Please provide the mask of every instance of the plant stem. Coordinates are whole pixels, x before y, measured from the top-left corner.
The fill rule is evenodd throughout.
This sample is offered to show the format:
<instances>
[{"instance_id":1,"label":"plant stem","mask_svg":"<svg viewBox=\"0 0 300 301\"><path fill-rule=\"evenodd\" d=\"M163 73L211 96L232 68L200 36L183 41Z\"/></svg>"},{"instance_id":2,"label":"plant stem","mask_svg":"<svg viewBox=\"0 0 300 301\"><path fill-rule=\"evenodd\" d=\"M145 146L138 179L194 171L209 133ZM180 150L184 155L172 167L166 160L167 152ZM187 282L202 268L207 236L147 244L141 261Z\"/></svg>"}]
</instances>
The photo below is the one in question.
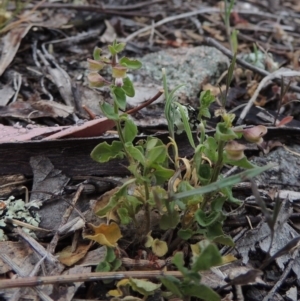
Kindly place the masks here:
<instances>
[{"instance_id":1,"label":"plant stem","mask_svg":"<svg viewBox=\"0 0 300 301\"><path fill-rule=\"evenodd\" d=\"M216 182L219 176L221 170L223 166L223 152L225 144L225 142L223 141L219 141L218 146L218 159L214 167L214 168L210 182L211 183ZM202 203L201 204L201 209L205 208L206 205L211 198L212 194L213 193L209 193L205 195Z\"/></svg>"},{"instance_id":2,"label":"plant stem","mask_svg":"<svg viewBox=\"0 0 300 301\"><path fill-rule=\"evenodd\" d=\"M218 146L218 159L213 171L212 177L211 178L210 183L217 181L219 175L222 167L223 167L223 151L225 146L225 142L223 141L219 141Z\"/></svg>"},{"instance_id":3,"label":"plant stem","mask_svg":"<svg viewBox=\"0 0 300 301\"><path fill-rule=\"evenodd\" d=\"M146 182L144 182L145 196L145 210L146 226L146 234L150 232L150 212L149 199L150 195L149 192L148 183Z\"/></svg>"}]
</instances>

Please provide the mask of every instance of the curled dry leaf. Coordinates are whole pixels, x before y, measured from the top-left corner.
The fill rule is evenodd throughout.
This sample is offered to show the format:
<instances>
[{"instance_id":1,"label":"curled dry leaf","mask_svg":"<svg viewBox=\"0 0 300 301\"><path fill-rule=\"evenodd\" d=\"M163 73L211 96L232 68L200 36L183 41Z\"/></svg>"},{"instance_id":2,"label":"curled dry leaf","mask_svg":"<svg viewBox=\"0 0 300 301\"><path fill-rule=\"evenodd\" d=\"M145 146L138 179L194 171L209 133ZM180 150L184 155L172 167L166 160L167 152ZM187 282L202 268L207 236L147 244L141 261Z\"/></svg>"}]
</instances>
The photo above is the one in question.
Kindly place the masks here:
<instances>
[{"instance_id":1,"label":"curled dry leaf","mask_svg":"<svg viewBox=\"0 0 300 301\"><path fill-rule=\"evenodd\" d=\"M72 251L72 247L70 246L68 246L62 250L62 251L57 254L60 262L68 266L72 266L73 265L81 259L84 258L90 247L92 243L88 244L90 245L79 245L75 251Z\"/></svg>"},{"instance_id":2,"label":"curled dry leaf","mask_svg":"<svg viewBox=\"0 0 300 301\"><path fill-rule=\"evenodd\" d=\"M96 226L92 224L87 224L87 228L83 234L83 238L87 238L95 241L102 245L104 245L110 247L115 247L117 246L117 242L122 236L119 226L115 223L112 223L108 225L104 224L100 224L99 226Z\"/></svg>"}]
</instances>

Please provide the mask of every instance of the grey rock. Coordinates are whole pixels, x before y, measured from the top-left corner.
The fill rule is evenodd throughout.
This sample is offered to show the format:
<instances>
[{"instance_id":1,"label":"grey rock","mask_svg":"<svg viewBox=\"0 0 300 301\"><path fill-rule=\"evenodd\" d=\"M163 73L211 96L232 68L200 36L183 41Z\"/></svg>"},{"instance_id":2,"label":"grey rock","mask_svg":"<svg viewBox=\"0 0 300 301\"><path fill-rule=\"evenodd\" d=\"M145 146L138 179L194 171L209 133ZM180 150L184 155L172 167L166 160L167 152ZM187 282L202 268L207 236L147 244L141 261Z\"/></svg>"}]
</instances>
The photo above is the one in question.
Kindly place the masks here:
<instances>
[{"instance_id":1,"label":"grey rock","mask_svg":"<svg viewBox=\"0 0 300 301\"><path fill-rule=\"evenodd\" d=\"M214 84L223 72L229 68L229 59L218 50L214 48L206 46L198 46L200 47L188 48L183 48L163 50L158 52L145 55L141 60L143 66L137 77L138 82L158 84L157 85L162 86L162 68L166 69L167 78L170 90L179 85L184 84L177 94L178 96L178 100L182 103L189 103L193 104L197 98L203 84L208 83Z\"/></svg>"},{"instance_id":2,"label":"grey rock","mask_svg":"<svg viewBox=\"0 0 300 301\"><path fill-rule=\"evenodd\" d=\"M299 191L300 171L300 157L289 152L282 147L279 147L268 154L262 157L257 157L252 160L253 163L262 166L270 163L274 163L277 165L271 169L256 177L256 179L259 183L263 183L267 185L271 185L273 187L277 187L281 189L285 189ZM288 148L295 153L300 153L300 145L293 145Z\"/></svg>"}]
</instances>

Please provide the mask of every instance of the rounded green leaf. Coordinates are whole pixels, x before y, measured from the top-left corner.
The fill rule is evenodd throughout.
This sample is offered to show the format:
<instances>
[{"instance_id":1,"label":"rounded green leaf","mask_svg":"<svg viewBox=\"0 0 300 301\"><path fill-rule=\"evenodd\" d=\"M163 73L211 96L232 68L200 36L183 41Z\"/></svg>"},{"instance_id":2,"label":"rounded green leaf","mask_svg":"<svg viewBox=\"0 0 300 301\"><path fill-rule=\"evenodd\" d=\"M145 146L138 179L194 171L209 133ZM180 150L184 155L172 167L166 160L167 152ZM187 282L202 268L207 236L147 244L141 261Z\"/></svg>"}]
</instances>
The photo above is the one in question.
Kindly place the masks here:
<instances>
[{"instance_id":1,"label":"rounded green leaf","mask_svg":"<svg viewBox=\"0 0 300 301\"><path fill-rule=\"evenodd\" d=\"M213 224L214 223L218 221L221 216L221 212L211 211L207 216L205 212L200 209L198 209L195 214L195 218L199 225L203 227L206 227Z\"/></svg>"},{"instance_id":2,"label":"rounded green leaf","mask_svg":"<svg viewBox=\"0 0 300 301\"><path fill-rule=\"evenodd\" d=\"M149 150L148 151L146 154L146 163L149 168L153 163L162 163L166 160L167 156L167 152L165 144L161 146L157 146Z\"/></svg>"},{"instance_id":3,"label":"rounded green leaf","mask_svg":"<svg viewBox=\"0 0 300 301\"><path fill-rule=\"evenodd\" d=\"M190 239L193 236L194 232L190 229L180 229L178 232L178 236L183 239L186 240Z\"/></svg>"},{"instance_id":4,"label":"rounded green leaf","mask_svg":"<svg viewBox=\"0 0 300 301\"><path fill-rule=\"evenodd\" d=\"M218 123L216 129L216 133L215 135L217 140L222 141L229 141L238 138L238 137L234 131L230 128L225 125L225 123L220 123L222 122Z\"/></svg>"},{"instance_id":5,"label":"rounded green leaf","mask_svg":"<svg viewBox=\"0 0 300 301\"><path fill-rule=\"evenodd\" d=\"M135 138L137 135L138 131L137 127L134 122L130 119L126 119L123 131L124 138L126 143L128 142L132 142Z\"/></svg>"},{"instance_id":6,"label":"rounded green leaf","mask_svg":"<svg viewBox=\"0 0 300 301\"><path fill-rule=\"evenodd\" d=\"M130 142L129 142L125 144L126 150L134 159L143 165L145 165L145 160L144 156L138 147L132 146L134 145Z\"/></svg>"},{"instance_id":7,"label":"rounded green leaf","mask_svg":"<svg viewBox=\"0 0 300 301\"><path fill-rule=\"evenodd\" d=\"M111 93L112 91L114 101L116 102L118 106L121 110L125 110L126 108L126 95L124 91L121 87L113 86L111 90Z\"/></svg>"},{"instance_id":8,"label":"rounded green leaf","mask_svg":"<svg viewBox=\"0 0 300 301\"><path fill-rule=\"evenodd\" d=\"M119 120L119 115L114 112L114 108L109 104L105 102L104 102L100 104L100 108L102 112L108 119L115 120Z\"/></svg>"},{"instance_id":9,"label":"rounded green leaf","mask_svg":"<svg viewBox=\"0 0 300 301\"><path fill-rule=\"evenodd\" d=\"M126 57L122 57L119 62L119 64L128 68L129 69L130 69L134 70L139 69L142 67L142 63L139 61L134 59L130 59Z\"/></svg>"},{"instance_id":10,"label":"rounded green leaf","mask_svg":"<svg viewBox=\"0 0 300 301\"><path fill-rule=\"evenodd\" d=\"M196 259L192 267L192 270L196 272L210 269L212 267L218 265L222 263L222 258L218 249L214 244L210 244L203 249L202 248L200 254Z\"/></svg>"},{"instance_id":11,"label":"rounded green leaf","mask_svg":"<svg viewBox=\"0 0 300 301\"><path fill-rule=\"evenodd\" d=\"M122 88L127 96L130 97L134 97L135 95L135 91L133 85L131 81L128 77L126 77L123 79L123 83Z\"/></svg>"},{"instance_id":12,"label":"rounded green leaf","mask_svg":"<svg viewBox=\"0 0 300 301\"><path fill-rule=\"evenodd\" d=\"M95 47L93 52L93 56L94 60L99 61L101 59L101 55L102 49L98 47Z\"/></svg>"},{"instance_id":13,"label":"rounded green leaf","mask_svg":"<svg viewBox=\"0 0 300 301\"><path fill-rule=\"evenodd\" d=\"M176 211L174 211L171 216L167 214L164 214L161 218L159 225L162 230L175 229L178 224L180 220L179 213Z\"/></svg>"},{"instance_id":14,"label":"rounded green leaf","mask_svg":"<svg viewBox=\"0 0 300 301\"><path fill-rule=\"evenodd\" d=\"M125 208L118 208L117 211L119 217L121 221L122 226L123 225L126 225L130 223L132 220L128 213L127 209Z\"/></svg>"},{"instance_id":15,"label":"rounded green leaf","mask_svg":"<svg viewBox=\"0 0 300 301\"><path fill-rule=\"evenodd\" d=\"M91 154L92 159L100 163L108 162L109 160L114 158L118 158L122 159L124 157L123 146L121 142L119 141L113 141L111 145L110 145L106 142L101 143L96 146L93 150Z\"/></svg>"},{"instance_id":16,"label":"rounded green leaf","mask_svg":"<svg viewBox=\"0 0 300 301\"><path fill-rule=\"evenodd\" d=\"M111 267L109 263L105 261L101 262L100 262L96 268L96 272L107 272L111 270Z\"/></svg>"}]
</instances>

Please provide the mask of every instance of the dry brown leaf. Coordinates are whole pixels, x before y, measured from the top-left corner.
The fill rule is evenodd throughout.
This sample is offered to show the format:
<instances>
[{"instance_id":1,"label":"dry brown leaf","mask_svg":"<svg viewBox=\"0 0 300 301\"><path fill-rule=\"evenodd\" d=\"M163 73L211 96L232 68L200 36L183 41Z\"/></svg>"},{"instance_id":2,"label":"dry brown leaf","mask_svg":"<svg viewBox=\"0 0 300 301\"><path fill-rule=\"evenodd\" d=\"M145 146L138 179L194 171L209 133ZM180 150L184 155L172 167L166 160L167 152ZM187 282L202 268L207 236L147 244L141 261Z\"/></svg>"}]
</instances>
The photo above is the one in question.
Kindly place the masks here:
<instances>
[{"instance_id":1,"label":"dry brown leaf","mask_svg":"<svg viewBox=\"0 0 300 301\"><path fill-rule=\"evenodd\" d=\"M84 258L87 253L89 249L92 244L92 241L91 243L87 245L85 244L79 245L75 251L73 253L72 250L72 246L68 246L61 251L62 252L57 253L59 261L65 265L70 266L74 265L76 263L81 259Z\"/></svg>"},{"instance_id":2,"label":"dry brown leaf","mask_svg":"<svg viewBox=\"0 0 300 301\"><path fill-rule=\"evenodd\" d=\"M84 232L82 237L93 240L97 242L102 245L104 245L110 247L115 247L117 246L117 242L122 236L119 226L115 223L112 223L108 225L104 224L100 224L99 226L96 226L92 224L87 224L87 228Z\"/></svg>"}]
</instances>

